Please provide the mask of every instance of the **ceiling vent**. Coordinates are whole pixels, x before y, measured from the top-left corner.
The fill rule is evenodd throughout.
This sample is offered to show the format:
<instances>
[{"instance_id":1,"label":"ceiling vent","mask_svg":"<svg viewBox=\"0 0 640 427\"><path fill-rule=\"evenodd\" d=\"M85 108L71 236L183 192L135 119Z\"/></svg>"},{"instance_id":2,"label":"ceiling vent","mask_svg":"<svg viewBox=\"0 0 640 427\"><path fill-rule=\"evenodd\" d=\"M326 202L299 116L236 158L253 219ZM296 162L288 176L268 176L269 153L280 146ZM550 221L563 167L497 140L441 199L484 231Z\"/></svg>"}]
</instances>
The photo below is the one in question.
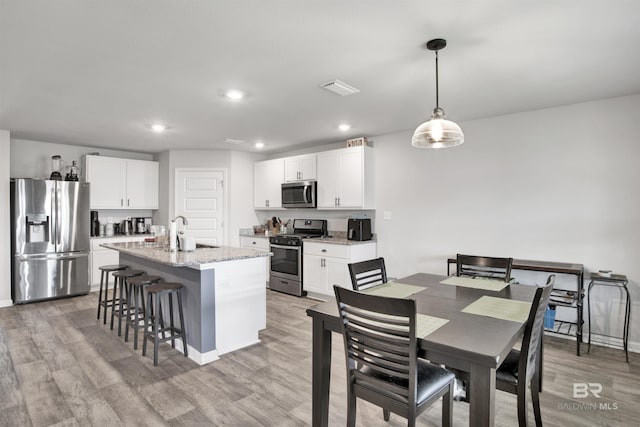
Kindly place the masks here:
<instances>
[{"instance_id":1,"label":"ceiling vent","mask_svg":"<svg viewBox=\"0 0 640 427\"><path fill-rule=\"evenodd\" d=\"M336 80L331 81L320 85L320 87L333 93L341 96L345 96L360 92L360 90L348 84L336 79Z\"/></svg>"}]
</instances>

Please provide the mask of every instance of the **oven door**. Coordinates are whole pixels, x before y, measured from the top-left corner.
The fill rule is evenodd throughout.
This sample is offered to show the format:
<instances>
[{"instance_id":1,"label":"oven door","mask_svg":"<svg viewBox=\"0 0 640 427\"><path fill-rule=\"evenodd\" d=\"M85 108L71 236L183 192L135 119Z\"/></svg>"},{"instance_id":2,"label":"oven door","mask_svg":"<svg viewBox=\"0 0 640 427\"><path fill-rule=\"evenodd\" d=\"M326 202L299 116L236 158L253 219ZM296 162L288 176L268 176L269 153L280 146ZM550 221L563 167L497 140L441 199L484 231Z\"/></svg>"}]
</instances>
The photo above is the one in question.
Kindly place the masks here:
<instances>
[{"instance_id":1,"label":"oven door","mask_svg":"<svg viewBox=\"0 0 640 427\"><path fill-rule=\"evenodd\" d=\"M302 181L304 182L286 183L281 184L282 206L286 208L316 208L316 195L317 197L316 181Z\"/></svg>"},{"instance_id":2,"label":"oven door","mask_svg":"<svg viewBox=\"0 0 640 427\"><path fill-rule=\"evenodd\" d=\"M270 249L273 255L270 259L271 264L270 271L273 276L297 281L301 281L302 275L302 267L301 256L302 258L301 246L290 246L271 244Z\"/></svg>"}]
</instances>

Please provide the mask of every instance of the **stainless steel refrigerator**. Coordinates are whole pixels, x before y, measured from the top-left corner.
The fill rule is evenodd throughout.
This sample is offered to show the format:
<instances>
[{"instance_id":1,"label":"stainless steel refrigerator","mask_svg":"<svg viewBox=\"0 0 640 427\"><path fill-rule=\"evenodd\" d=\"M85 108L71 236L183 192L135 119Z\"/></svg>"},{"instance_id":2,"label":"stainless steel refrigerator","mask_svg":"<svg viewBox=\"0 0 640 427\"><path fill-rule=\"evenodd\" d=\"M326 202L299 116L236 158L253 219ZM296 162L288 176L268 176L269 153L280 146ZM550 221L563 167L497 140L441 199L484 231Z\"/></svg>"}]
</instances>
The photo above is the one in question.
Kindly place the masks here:
<instances>
[{"instance_id":1,"label":"stainless steel refrigerator","mask_svg":"<svg viewBox=\"0 0 640 427\"><path fill-rule=\"evenodd\" d=\"M73 295L85 294L90 291L89 276L90 225L89 202L89 184L77 182L27 179L11 179L11 226L12 280L12 297L15 304Z\"/></svg>"}]
</instances>

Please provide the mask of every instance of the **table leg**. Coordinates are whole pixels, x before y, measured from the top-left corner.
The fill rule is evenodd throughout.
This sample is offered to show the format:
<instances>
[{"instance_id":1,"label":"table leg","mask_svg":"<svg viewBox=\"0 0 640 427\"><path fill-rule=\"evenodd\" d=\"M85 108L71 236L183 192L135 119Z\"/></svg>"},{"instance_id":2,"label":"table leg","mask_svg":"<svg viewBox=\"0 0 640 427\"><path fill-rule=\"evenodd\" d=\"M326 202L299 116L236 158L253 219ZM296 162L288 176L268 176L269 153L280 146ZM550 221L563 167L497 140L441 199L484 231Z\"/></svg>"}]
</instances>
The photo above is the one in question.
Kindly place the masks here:
<instances>
[{"instance_id":1,"label":"table leg","mask_svg":"<svg viewBox=\"0 0 640 427\"><path fill-rule=\"evenodd\" d=\"M325 329L323 320L313 318L312 368L312 425L315 427L326 427L328 423L330 380L331 358L331 330Z\"/></svg>"},{"instance_id":2,"label":"table leg","mask_svg":"<svg viewBox=\"0 0 640 427\"><path fill-rule=\"evenodd\" d=\"M578 294L577 307L577 330L576 335L577 347L576 352L577 356L580 356L580 346L582 342L583 338L583 327L584 323L583 318L583 313L584 283L584 270L578 276L578 286L577 290Z\"/></svg>"},{"instance_id":3,"label":"table leg","mask_svg":"<svg viewBox=\"0 0 640 427\"><path fill-rule=\"evenodd\" d=\"M496 382L495 369L471 364L470 370L469 399L470 403L469 418L469 425L478 427L483 426L494 426L495 422L495 398Z\"/></svg>"},{"instance_id":4,"label":"table leg","mask_svg":"<svg viewBox=\"0 0 640 427\"><path fill-rule=\"evenodd\" d=\"M626 283L623 283L623 288L626 295L625 314L623 330L623 345L625 353L626 360L627 364L629 362L628 353L628 342L629 328L630 314L631 306L629 293L627 288Z\"/></svg>"}]
</instances>

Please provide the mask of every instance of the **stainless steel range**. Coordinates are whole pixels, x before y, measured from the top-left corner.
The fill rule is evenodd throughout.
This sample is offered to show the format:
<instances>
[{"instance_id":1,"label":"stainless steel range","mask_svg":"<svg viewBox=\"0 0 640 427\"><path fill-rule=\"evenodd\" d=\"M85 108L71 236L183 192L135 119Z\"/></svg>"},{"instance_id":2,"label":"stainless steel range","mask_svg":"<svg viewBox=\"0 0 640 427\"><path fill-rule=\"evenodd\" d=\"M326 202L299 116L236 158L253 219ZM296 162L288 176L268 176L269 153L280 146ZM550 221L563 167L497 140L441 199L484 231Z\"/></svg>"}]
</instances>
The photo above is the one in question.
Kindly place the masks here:
<instances>
[{"instance_id":1,"label":"stainless steel range","mask_svg":"<svg viewBox=\"0 0 640 427\"><path fill-rule=\"evenodd\" d=\"M270 237L270 249L273 254L271 258L270 277L269 288L274 290L298 296L304 296L306 293L303 288L303 256L302 245L304 239L321 237L327 235L327 220L315 220L295 219L293 225L293 234L279 235Z\"/></svg>"}]
</instances>

